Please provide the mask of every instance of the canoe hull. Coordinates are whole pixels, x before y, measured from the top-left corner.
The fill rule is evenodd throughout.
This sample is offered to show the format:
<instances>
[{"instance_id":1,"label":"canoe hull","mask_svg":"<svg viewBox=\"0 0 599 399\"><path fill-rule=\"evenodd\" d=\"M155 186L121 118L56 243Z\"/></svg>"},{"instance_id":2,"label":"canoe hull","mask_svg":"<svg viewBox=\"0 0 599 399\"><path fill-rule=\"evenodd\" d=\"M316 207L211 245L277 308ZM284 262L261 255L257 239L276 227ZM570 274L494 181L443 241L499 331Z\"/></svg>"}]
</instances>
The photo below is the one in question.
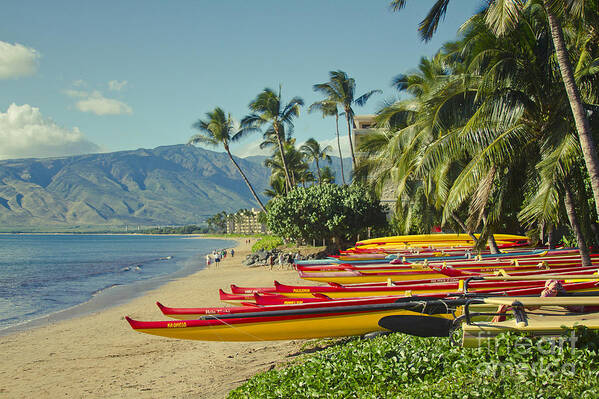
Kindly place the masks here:
<instances>
[{"instance_id":1,"label":"canoe hull","mask_svg":"<svg viewBox=\"0 0 599 399\"><path fill-rule=\"evenodd\" d=\"M230 319L226 320L212 320L204 325L197 325L199 321L184 321L162 322L159 328L144 328L143 322L138 322L128 319L135 330L142 333L178 339L209 341L236 342L305 339L351 336L360 335L380 331L388 331L378 325L378 321L385 316L400 315L421 315L419 313L401 309L381 311L318 316L314 317L282 318L278 320L271 320L237 323L232 323ZM437 317L453 318L452 315L444 314Z\"/></svg>"}]
</instances>

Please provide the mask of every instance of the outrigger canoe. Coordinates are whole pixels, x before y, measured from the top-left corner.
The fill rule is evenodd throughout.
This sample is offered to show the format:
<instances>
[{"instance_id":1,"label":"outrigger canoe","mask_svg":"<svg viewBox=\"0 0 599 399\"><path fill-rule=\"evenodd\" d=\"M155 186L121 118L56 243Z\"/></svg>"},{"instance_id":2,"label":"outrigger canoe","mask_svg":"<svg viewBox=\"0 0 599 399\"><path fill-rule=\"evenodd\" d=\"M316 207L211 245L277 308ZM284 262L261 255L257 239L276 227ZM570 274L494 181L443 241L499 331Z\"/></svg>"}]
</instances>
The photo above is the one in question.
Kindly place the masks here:
<instances>
[{"instance_id":1,"label":"outrigger canoe","mask_svg":"<svg viewBox=\"0 0 599 399\"><path fill-rule=\"evenodd\" d=\"M412 297L399 299L391 303L372 303L375 299L368 304L358 301L356 305L338 306L328 303L280 307L276 310L246 311L236 314L218 314L204 315L194 320L162 321L145 322L126 318L132 328L139 332L172 338L214 341L251 341L303 339L360 335L377 331L398 331L403 328L409 330L415 326L409 324L413 319L424 320L430 324L446 326L452 324L459 307L471 299ZM594 284L596 289L597 282L573 283L575 285ZM388 297L379 300L388 301ZM341 301L346 304L351 302ZM479 303L485 303L486 299Z\"/></svg>"},{"instance_id":2,"label":"outrigger canoe","mask_svg":"<svg viewBox=\"0 0 599 399\"><path fill-rule=\"evenodd\" d=\"M448 247L453 246L472 246L475 242L468 234L426 234L424 235L408 235L400 236L382 237L360 241L356 243L356 248L366 248L391 246L395 246L399 248L406 247L429 247L439 245L443 245ZM502 234L495 234L494 237L498 245L520 245L528 243L528 238L525 236ZM478 238L480 235L474 235Z\"/></svg>"},{"instance_id":3,"label":"outrigger canoe","mask_svg":"<svg viewBox=\"0 0 599 399\"><path fill-rule=\"evenodd\" d=\"M496 281L482 287L475 282L464 284L464 288L454 289L450 285L444 290L413 290L397 291L389 295L375 292L353 292L348 296L335 296L330 293L306 293L304 297L289 297L272 293L264 294L229 294L221 291L221 301L236 305L240 304L246 306L260 305L265 307L279 305L294 305L326 302L332 305L348 300L352 301L359 300L365 301L387 299L392 301L397 299L423 296L441 298L462 295L468 286L468 292L477 294L514 296L521 295L538 295L544 290L544 281L536 278L530 281L514 281L515 284L511 285L504 282ZM555 279L563 282L563 288L568 292L578 292L599 291L599 284L594 281L579 280L580 275L576 274L572 280L563 280L568 277L562 274ZM208 309L222 309L220 308L195 308L194 314L201 315ZM599 278L599 276L588 274L587 278ZM522 276L521 279L535 276ZM547 274L543 277L549 278Z\"/></svg>"},{"instance_id":4,"label":"outrigger canoe","mask_svg":"<svg viewBox=\"0 0 599 399\"><path fill-rule=\"evenodd\" d=\"M379 320L388 316L429 314L441 318L454 318L453 310L443 305L423 301L419 302L382 303L382 304L326 307L315 309L295 309L279 311L268 311L222 315L206 315L199 319L193 320L163 321L138 321L125 317L134 330L148 334L180 339L212 341L260 341L304 339L360 335L380 331L389 331L378 324Z\"/></svg>"},{"instance_id":5,"label":"outrigger canoe","mask_svg":"<svg viewBox=\"0 0 599 399\"><path fill-rule=\"evenodd\" d=\"M536 266L540 264L551 266L560 266L560 267L580 265L582 263L579 255L558 255L552 256L548 255L538 256L501 257L482 259L443 261L435 261L425 262L421 264L417 263L409 263L393 264L393 263L364 266L351 264L319 265L308 266L296 265L296 270L307 273L330 272L357 271L363 273L372 273L402 271L416 268L420 269L428 267L441 266L450 266L455 268L490 267L529 266ZM599 254L593 254L590 260L599 263Z\"/></svg>"},{"instance_id":6,"label":"outrigger canoe","mask_svg":"<svg viewBox=\"0 0 599 399\"><path fill-rule=\"evenodd\" d=\"M599 329L599 313L595 312L587 313L574 313L563 307L577 306L592 307L596 310L599 305L599 297L571 296L573 297L515 298L488 298L484 300L485 304L505 306L515 315L513 319L501 321L472 321L472 317L477 315L469 313L466 322L462 326L462 345L466 347L476 347L485 345L502 333L509 331L523 332L531 336L561 336L566 329L572 329L578 327L583 327L591 329ZM470 302L464 308L469 309ZM534 306L535 310L526 309Z\"/></svg>"},{"instance_id":7,"label":"outrigger canoe","mask_svg":"<svg viewBox=\"0 0 599 399\"><path fill-rule=\"evenodd\" d=\"M399 282L424 279L437 279L446 277L441 268L431 268L427 267L422 269L413 268L400 271L367 273L362 271L354 270L349 270L333 272L298 272L300 277L306 280L320 282L343 284L368 283L384 282L389 280ZM529 271L542 269L553 270L558 270L569 265L562 266L543 263L535 265L522 265L506 267L499 266L467 267L458 269L467 272L490 274L502 270L505 272ZM593 266L599 266L599 262L594 262Z\"/></svg>"}]
</instances>

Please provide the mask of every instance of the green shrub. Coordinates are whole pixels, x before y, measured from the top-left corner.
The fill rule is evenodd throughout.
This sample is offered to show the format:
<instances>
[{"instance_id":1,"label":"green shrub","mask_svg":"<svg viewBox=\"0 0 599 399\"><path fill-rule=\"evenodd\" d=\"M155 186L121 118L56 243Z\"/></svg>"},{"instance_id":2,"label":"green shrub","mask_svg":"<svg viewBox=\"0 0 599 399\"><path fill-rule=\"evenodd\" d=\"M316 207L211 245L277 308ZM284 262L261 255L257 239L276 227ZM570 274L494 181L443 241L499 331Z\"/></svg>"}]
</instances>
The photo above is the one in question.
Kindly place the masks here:
<instances>
[{"instance_id":1,"label":"green shrub","mask_svg":"<svg viewBox=\"0 0 599 399\"><path fill-rule=\"evenodd\" d=\"M283 244L282 238L275 236L264 236L256 242L252 247L253 252L264 250L268 251L273 249Z\"/></svg>"},{"instance_id":2,"label":"green shrub","mask_svg":"<svg viewBox=\"0 0 599 399\"><path fill-rule=\"evenodd\" d=\"M598 334L583 331L575 348L571 348L567 339L563 341L563 346L552 351L537 345L546 341L525 339L517 334L507 334L490 347L476 348L463 348L451 345L449 339L437 338L421 338L400 334L393 334L368 340L357 338L330 348L280 369L275 369L256 376L229 394L229 398L460 398L591 398L599 396L599 373ZM523 341L533 346L526 351L521 349Z\"/></svg>"}]
</instances>

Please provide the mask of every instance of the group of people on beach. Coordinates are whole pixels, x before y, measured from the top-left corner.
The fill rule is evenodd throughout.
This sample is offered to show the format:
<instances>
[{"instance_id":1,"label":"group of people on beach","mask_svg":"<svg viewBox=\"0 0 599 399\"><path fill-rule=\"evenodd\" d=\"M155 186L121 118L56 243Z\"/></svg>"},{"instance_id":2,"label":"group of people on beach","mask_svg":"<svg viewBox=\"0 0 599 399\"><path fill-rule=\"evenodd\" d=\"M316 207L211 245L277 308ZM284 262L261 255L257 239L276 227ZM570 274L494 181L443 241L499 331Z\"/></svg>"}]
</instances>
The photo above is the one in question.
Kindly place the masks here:
<instances>
[{"instance_id":1,"label":"group of people on beach","mask_svg":"<svg viewBox=\"0 0 599 399\"><path fill-rule=\"evenodd\" d=\"M213 252L206 255L206 266L210 266L213 262L216 266L218 266L221 260L227 257L228 253L233 258L235 253L234 249L226 250L228 249L223 249L221 250L214 250Z\"/></svg>"},{"instance_id":2,"label":"group of people on beach","mask_svg":"<svg viewBox=\"0 0 599 399\"><path fill-rule=\"evenodd\" d=\"M276 258L275 255L269 255L267 259L267 265L269 265L271 269L274 265L276 261L279 266L281 266L285 263L289 263L294 262L301 259L301 256L298 251L294 254L290 253L286 255L282 252L280 252Z\"/></svg>"}]
</instances>

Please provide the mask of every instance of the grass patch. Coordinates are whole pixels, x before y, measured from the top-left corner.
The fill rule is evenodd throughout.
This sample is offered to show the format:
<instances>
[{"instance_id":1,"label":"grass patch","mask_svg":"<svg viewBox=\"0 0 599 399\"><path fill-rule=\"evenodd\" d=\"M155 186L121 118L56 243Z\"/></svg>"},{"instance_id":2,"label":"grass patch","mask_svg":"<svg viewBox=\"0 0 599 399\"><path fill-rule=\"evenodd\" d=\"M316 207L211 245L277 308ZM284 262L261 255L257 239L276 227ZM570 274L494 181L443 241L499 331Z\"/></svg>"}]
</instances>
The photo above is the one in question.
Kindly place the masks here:
<instances>
[{"instance_id":1,"label":"grass patch","mask_svg":"<svg viewBox=\"0 0 599 399\"><path fill-rule=\"evenodd\" d=\"M229 394L229 398L411 398L592 398L599 397L599 356L598 352L599 334L582 329L575 347L570 346L569 336L554 348L545 341L529 339L516 334L505 334L494 346L479 348L463 348L451 345L447 338L422 338L399 334L394 334L368 339L354 338L341 345L332 346L285 366L256 376Z\"/></svg>"}]
</instances>

